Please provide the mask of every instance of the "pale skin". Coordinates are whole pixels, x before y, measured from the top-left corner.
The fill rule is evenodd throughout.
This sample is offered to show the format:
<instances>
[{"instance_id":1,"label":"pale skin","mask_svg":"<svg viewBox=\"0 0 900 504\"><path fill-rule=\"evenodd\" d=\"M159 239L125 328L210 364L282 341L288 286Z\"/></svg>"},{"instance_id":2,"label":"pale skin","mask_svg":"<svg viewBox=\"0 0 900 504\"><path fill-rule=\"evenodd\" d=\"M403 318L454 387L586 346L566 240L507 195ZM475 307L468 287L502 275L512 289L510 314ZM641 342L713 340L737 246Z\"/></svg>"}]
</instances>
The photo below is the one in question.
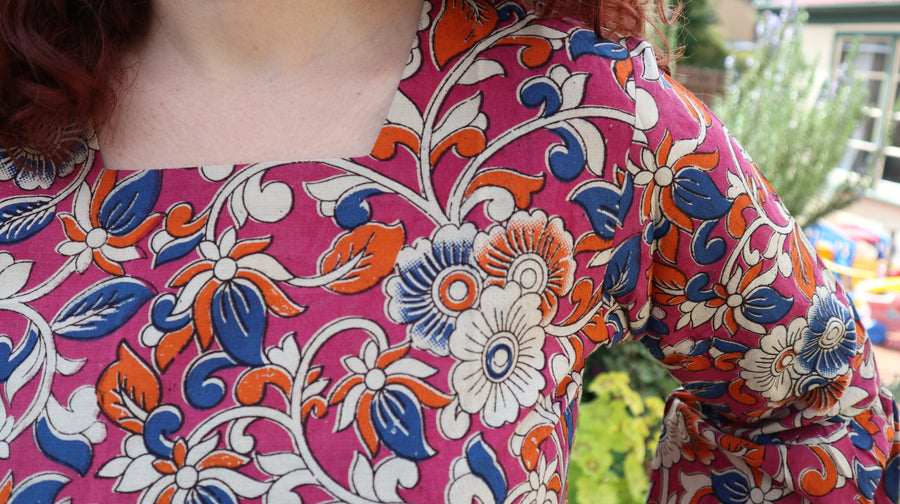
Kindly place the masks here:
<instances>
[{"instance_id":1,"label":"pale skin","mask_svg":"<svg viewBox=\"0 0 900 504\"><path fill-rule=\"evenodd\" d=\"M119 88L110 120L97 132L105 166L114 169L153 169L269 161L282 161L361 156L370 153L393 99L414 38L424 0L329 0L327 9L322 9L322 0L154 0L154 25L146 39L130 50L125 60L130 72L126 84Z\"/></svg>"}]
</instances>

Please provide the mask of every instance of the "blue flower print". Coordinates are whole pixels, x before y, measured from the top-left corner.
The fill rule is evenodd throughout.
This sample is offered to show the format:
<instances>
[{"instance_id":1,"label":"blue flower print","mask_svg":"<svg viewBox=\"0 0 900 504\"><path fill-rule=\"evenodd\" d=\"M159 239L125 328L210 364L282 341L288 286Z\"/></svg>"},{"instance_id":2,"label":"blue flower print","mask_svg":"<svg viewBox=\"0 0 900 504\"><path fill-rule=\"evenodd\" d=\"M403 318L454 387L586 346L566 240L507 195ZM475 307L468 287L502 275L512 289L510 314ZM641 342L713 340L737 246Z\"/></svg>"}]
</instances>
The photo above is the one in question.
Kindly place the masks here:
<instances>
[{"instance_id":1,"label":"blue flower print","mask_svg":"<svg viewBox=\"0 0 900 504\"><path fill-rule=\"evenodd\" d=\"M798 355L798 364L804 371L818 373L826 378L833 379L846 373L849 367L850 361L855 354L857 337L854 322L849 309L832 292L820 287L815 295L807 317L809 324L807 329L803 331L801 348Z\"/></svg>"},{"instance_id":2,"label":"blue flower print","mask_svg":"<svg viewBox=\"0 0 900 504\"><path fill-rule=\"evenodd\" d=\"M7 181L14 180L17 186L24 190L49 189L57 177L64 177L72 173L77 165L85 162L88 156L89 148L85 140L79 137L70 139L62 160L58 162L53 161L38 153L26 148L18 147L7 149L0 149L0 181Z\"/></svg>"},{"instance_id":3,"label":"blue flower print","mask_svg":"<svg viewBox=\"0 0 900 504\"><path fill-rule=\"evenodd\" d=\"M451 225L438 229L430 240L422 239L416 240L412 247L404 247L397 259L397 273L386 285L385 292L388 297L387 312L391 319L398 324L409 324L408 332L414 346L442 356L448 355L448 341L459 314L468 309L476 307L483 287L483 275L474 265L472 249L477 229L473 224L468 223L458 227Z\"/></svg>"}]
</instances>

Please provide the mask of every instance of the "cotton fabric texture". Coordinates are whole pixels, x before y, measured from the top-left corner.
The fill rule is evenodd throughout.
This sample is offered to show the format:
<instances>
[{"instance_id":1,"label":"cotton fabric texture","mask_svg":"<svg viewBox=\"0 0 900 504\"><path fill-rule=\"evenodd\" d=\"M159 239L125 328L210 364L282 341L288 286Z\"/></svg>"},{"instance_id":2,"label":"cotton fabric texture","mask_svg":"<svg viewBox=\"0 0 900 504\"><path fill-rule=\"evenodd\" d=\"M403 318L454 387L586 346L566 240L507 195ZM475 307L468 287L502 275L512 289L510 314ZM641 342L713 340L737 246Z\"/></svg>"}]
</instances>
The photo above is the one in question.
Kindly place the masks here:
<instances>
[{"instance_id":1,"label":"cotton fabric texture","mask_svg":"<svg viewBox=\"0 0 900 504\"><path fill-rule=\"evenodd\" d=\"M426 1L416 43L377 144L369 157L131 172L104 170L101 154L88 140L73 139L71 162L55 164L13 148L0 161L0 503L142 503L562 503L585 358L593 349L639 337L683 385L669 398L648 501L657 503L898 502L897 406L880 385L870 344L851 305L750 158L703 105L658 69L651 45L639 40L604 40L570 21L536 19L522 4Z\"/></svg>"}]
</instances>

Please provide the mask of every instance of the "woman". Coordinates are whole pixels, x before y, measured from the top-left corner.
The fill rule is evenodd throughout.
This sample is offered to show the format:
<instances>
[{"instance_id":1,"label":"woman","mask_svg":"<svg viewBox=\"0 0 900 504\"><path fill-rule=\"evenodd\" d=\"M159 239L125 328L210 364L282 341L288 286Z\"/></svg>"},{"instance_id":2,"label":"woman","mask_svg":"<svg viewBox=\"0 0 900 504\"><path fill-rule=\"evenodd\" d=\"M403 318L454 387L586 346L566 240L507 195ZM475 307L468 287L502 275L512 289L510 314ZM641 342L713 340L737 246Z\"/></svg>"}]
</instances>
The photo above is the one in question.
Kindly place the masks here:
<instances>
[{"instance_id":1,"label":"woman","mask_svg":"<svg viewBox=\"0 0 900 504\"><path fill-rule=\"evenodd\" d=\"M643 9L638 3L549 5L543 20L519 0L397 0L379 3L343 0L324 10L314 1L154 2L98 2L100 24L90 7L70 2L3 2L3 155L0 159L0 381L3 387L0 432L3 502L348 502L553 503L565 500L565 480L585 357L594 348L638 337L684 385L670 398L649 495L651 502L897 502L899 478L896 405L880 386L870 345L844 295L749 158L701 104L659 70L652 48L639 38ZM571 18L596 19L596 34Z\"/></svg>"}]
</instances>

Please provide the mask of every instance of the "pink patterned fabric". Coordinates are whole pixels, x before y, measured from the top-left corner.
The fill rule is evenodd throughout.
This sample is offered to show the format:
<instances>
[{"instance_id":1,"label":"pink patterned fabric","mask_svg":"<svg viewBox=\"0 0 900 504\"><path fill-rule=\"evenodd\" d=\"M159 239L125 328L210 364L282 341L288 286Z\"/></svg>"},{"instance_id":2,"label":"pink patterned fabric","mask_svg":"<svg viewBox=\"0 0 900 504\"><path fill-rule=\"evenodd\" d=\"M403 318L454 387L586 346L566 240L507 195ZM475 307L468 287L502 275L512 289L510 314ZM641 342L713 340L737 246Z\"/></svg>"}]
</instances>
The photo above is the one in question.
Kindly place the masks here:
<instances>
[{"instance_id":1,"label":"pink patterned fabric","mask_svg":"<svg viewBox=\"0 0 900 504\"><path fill-rule=\"evenodd\" d=\"M585 357L596 347L639 337L683 385L670 397L649 500L669 504L717 502L898 502L897 406L880 385L869 343L844 295L750 159L701 104L657 69L651 46L638 40L608 41L565 21L539 21L520 4L432 0L427 5L394 105L370 157L135 172L104 170L100 153L83 140L74 140L72 162L56 165L16 149L0 158L0 503L392 503L562 503Z\"/></svg>"}]
</instances>

